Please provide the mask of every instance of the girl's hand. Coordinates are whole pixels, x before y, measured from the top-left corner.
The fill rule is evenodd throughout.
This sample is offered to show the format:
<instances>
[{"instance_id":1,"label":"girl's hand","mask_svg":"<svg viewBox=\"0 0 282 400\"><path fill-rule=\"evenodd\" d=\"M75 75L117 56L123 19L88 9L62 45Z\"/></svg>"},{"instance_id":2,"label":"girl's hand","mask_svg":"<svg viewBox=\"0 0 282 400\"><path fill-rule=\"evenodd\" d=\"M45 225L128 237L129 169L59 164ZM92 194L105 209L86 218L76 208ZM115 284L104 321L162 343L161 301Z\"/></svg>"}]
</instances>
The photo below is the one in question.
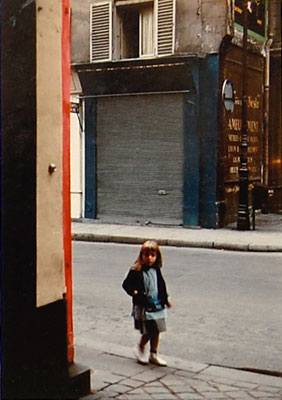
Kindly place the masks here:
<instances>
[{"instance_id":1,"label":"girl's hand","mask_svg":"<svg viewBox=\"0 0 282 400\"><path fill-rule=\"evenodd\" d=\"M133 291L133 296L138 294L138 291L136 290Z\"/></svg>"},{"instance_id":2,"label":"girl's hand","mask_svg":"<svg viewBox=\"0 0 282 400\"><path fill-rule=\"evenodd\" d=\"M170 300L168 300L167 305L168 308L171 308L173 306Z\"/></svg>"}]
</instances>

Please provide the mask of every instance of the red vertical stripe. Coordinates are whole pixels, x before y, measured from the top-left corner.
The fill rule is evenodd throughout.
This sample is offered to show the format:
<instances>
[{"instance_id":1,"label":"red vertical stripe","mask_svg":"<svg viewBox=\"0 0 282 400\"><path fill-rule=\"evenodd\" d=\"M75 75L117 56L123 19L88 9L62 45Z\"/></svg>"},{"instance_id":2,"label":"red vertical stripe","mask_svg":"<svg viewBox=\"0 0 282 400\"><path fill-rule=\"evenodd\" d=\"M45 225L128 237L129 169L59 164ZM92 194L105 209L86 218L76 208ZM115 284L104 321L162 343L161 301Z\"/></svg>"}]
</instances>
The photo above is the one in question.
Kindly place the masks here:
<instances>
[{"instance_id":1,"label":"red vertical stripe","mask_svg":"<svg viewBox=\"0 0 282 400\"><path fill-rule=\"evenodd\" d=\"M64 244L64 251L65 271L66 285L67 289L66 293L67 311L67 328L68 350L68 362L71 363L74 361L73 330L72 305L72 253L71 230L71 215L70 192L70 0L62 0L62 69L63 117L63 222Z\"/></svg>"}]
</instances>

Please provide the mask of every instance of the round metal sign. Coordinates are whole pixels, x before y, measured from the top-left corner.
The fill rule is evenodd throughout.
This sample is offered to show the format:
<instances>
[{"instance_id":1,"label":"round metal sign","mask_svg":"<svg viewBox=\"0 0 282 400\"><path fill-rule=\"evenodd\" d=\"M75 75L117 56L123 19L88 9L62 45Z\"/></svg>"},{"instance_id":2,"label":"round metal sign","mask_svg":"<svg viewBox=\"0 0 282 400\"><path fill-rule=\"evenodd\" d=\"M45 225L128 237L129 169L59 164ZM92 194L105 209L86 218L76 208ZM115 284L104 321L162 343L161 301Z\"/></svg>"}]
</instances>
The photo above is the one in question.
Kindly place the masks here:
<instances>
[{"instance_id":1,"label":"round metal sign","mask_svg":"<svg viewBox=\"0 0 282 400\"><path fill-rule=\"evenodd\" d=\"M234 110L234 102L235 104L234 97L234 91L232 83L227 79L223 82L222 91L222 97L225 109L228 111L233 112Z\"/></svg>"}]
</instances>

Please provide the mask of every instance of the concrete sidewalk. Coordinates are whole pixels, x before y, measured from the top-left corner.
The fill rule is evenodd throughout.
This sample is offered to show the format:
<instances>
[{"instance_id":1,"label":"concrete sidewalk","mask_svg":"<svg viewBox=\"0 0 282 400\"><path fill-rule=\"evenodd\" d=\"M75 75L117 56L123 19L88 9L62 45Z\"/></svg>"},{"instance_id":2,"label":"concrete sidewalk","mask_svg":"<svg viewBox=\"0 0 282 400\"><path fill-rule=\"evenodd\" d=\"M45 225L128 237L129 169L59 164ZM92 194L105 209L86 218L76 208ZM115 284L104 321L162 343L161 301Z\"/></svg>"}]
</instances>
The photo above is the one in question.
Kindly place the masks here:
<instances>
[{"instance_id":1,"label":"concrete sidewalk","mask_svg":"<svg viewBox=\"0 0 282 400\"><path fill-rule=\"evenodd\" d=\"M94 220L86 220L72 223L72 232L73 240L104 242L126 243L133 244L140 244L149 239L155 239L161 245L184 247L189 247L221 249L241 251L282 252L282 216L279 214L261 214L256 217L256 230L244 231L238 231L235 224L223 229L209 229L195 228L173 227L150 225L146 226L136 225L124 225L116 223L104 223Z\"/></svg>"},{"instance_id":2,"label":"concrete sidewalk","mask_svg":"<svg viewBox=\"0 0 282 400\"><path fill-rule=\"evenodd\" d=\"M153 365L139 365L132 356L132 349L117 345L108 345L105 349L101 343L96 343L93 339L93 343L81 343L76 346L76 360L83 363L92 369L91 381L92 394L82 398L85 400L119 399L140 400L201 400L207 399L212 400L232 399L237 400L282 400L282 378L263 374L203 364L170 357L165 357L168 363L168 367L157 367Z\"/></svg>"}]
</instances>

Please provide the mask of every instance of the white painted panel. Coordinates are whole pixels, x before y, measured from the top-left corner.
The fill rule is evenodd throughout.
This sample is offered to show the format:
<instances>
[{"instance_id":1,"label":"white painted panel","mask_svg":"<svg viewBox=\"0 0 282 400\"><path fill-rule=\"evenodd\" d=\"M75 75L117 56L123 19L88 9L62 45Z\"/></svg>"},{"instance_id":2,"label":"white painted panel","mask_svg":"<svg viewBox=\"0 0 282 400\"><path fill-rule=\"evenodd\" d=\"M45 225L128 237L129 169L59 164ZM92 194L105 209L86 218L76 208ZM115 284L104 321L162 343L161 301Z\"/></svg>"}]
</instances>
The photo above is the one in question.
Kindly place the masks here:
<instances>
[{"instance_id":1,"label":"white painted panel","mask_svg":"<svg viewBox=\"0 0 282 400\"><path fill-rule=\"evenodd\" d=\"M37 200L37 303L37 307L62 299L65 292L65 283L62 212L63 208L62 185L62 141L63 137L62 130L63 125L62 116L62 69L61 62L62 56L61 52L62 4L56 0L37 0L36 6L37 10L37 35L36 39L37 45L37 134L36 142L37 146ZM50 164L56 165L56 171L50 174L48 168Z\"/></svg>"},{"instance_id":2,"label":"white painted panel","mask_svg":"<svg viewBox=\"0 0 282 400\"><path fill-rule=\"evenodd\" d=\"M83 146L81 133L79 121L78 116L74 111L71 114L71 170L71 218L82 218L82 179L82 164Z\"/></svg>"}]
</instances>

